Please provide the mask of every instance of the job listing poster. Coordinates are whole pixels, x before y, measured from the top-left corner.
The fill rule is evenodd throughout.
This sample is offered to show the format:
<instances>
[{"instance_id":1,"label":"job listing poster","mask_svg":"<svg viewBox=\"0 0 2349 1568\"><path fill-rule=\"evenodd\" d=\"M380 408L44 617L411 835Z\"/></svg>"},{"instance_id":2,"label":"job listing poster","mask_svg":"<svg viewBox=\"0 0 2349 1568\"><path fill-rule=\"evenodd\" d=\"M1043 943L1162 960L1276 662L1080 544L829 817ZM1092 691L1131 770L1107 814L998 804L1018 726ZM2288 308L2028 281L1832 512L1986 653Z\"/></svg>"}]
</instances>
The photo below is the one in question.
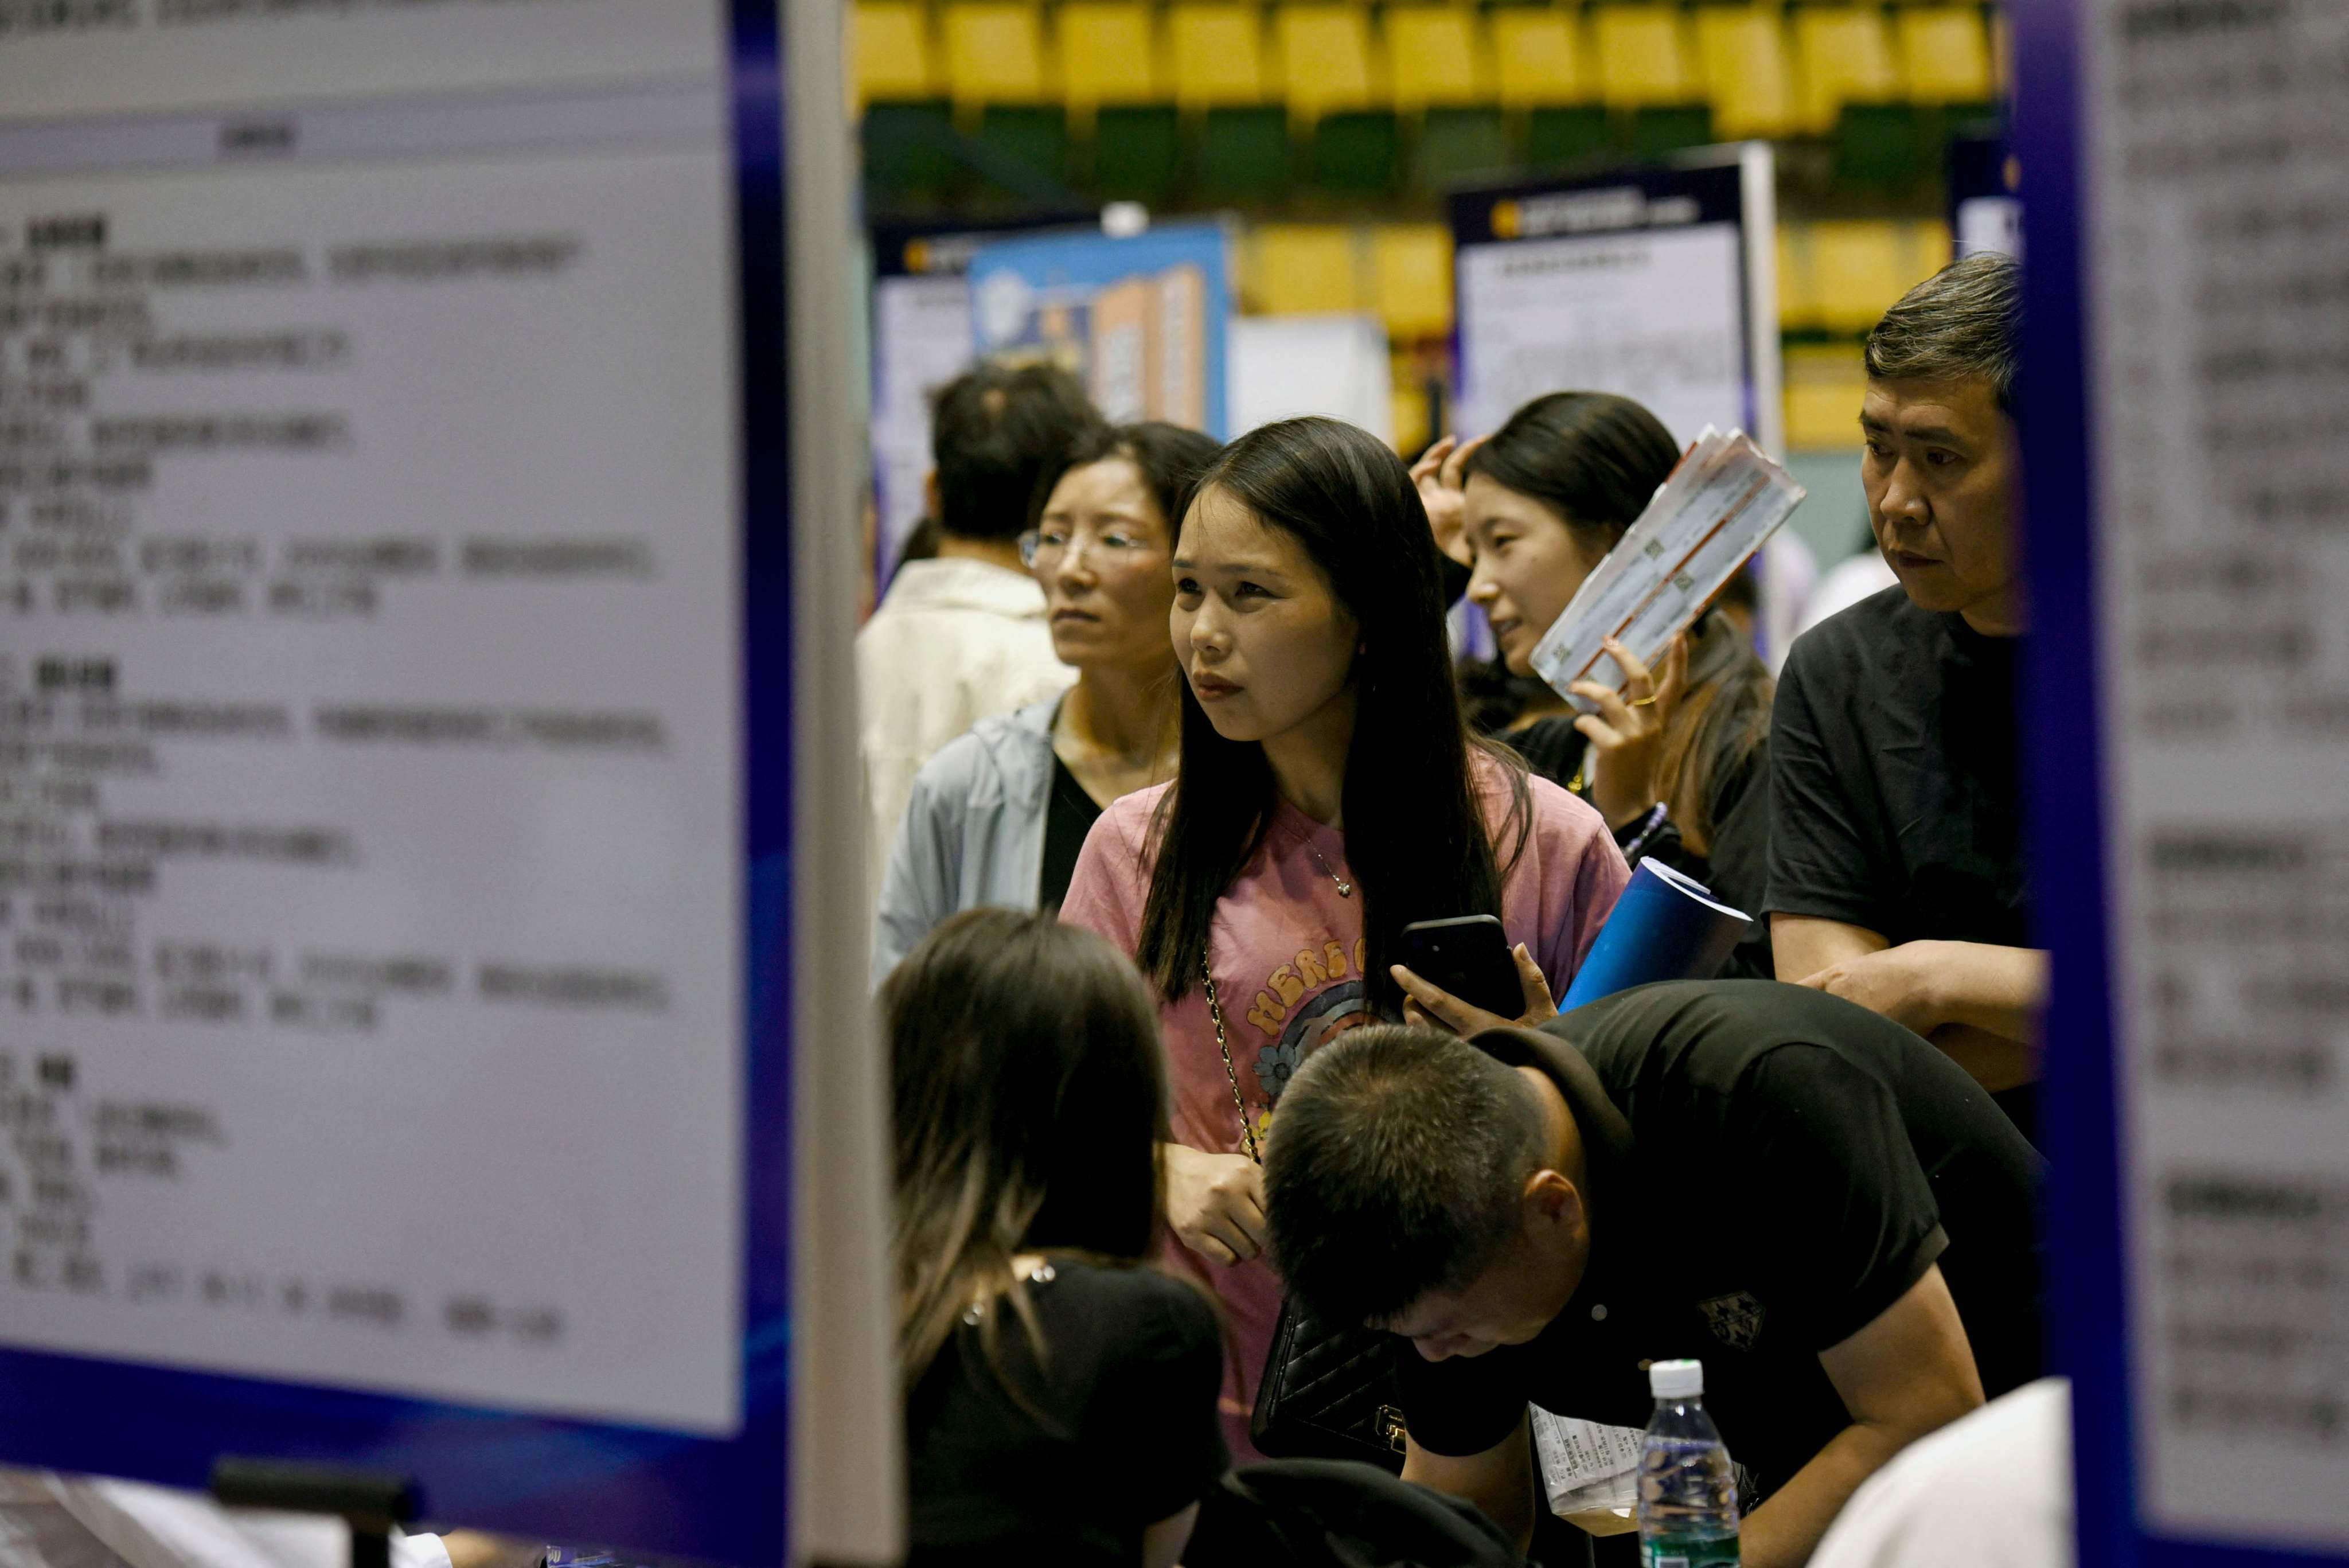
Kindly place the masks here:
<instances>
[{"instance_id":1,"label":"job listing poster","mask_svg":"<svg viewBox=\"0 0 2349 1568\"><path fill-rule=\"evenodd\" d=\"M742 1421L741 536L733 213L723 7L608 0L318 5L168 2L21 7L0 42L0 1338L9 1347L714 1435Z\"/></svg>"}]
</instances>

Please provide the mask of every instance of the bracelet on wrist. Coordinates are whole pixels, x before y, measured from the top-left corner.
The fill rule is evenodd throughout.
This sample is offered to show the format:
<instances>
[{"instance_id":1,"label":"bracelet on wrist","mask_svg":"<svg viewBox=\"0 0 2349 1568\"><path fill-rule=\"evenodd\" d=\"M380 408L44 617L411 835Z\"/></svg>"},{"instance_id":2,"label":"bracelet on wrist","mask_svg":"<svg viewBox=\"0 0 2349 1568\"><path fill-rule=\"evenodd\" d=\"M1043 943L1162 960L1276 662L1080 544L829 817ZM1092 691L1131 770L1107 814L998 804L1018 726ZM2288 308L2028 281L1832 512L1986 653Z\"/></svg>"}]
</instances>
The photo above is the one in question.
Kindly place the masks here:
<instances>
[{"instance_id":1,"label":"bracelet on wrist","mask_svg":"<svg viewBox=\"0 0 2349 1568\"><path fill-rule=\"evenodd\" d=\"M1669 809L1665 803L1658 801L1630 830L1630 836L1627 841L1621 833L1617 834L1618 841L1627 863L1635 863L1669 820Z\"/></svg>"}]
</instances>

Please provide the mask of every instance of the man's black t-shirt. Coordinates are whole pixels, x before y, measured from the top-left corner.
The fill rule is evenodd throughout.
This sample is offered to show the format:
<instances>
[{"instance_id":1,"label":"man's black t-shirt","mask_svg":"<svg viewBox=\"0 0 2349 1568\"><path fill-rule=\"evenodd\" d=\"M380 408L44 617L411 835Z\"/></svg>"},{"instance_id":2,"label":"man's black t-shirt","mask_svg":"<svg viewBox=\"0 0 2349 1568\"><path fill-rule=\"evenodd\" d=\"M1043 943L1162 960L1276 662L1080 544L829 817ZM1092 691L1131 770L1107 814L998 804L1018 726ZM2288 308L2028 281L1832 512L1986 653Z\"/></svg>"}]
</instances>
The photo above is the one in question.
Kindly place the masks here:
<instances>
[{"instance_id":1,"label":"man's black t-shirt","mask_svg":"<svg viewBox=\"0 0 2349 1568\"><path fill-rule=\"evenodd\" d=\"M1829 919L1875 930L1894 945L1924 938L2023 947L2030 942L2028 887L2020 826L2014 682L2017 639L1983 637L1956 615L1920 610L1897 585L1834 616L1795 642L1779 680L1771 737L1772 811L1764 911Z\"/></svg>"},{"instance_id":2,"label":"man's black t-shirt","mask_svg":"<svg viewBox=\"0 0 2349 1568\"><path fill-rule=\"evenodd\" d=\"M1645 1427L1653 1407L1645 1368L1653 1360L1692 1356L1705 1363L1707 1404L1732 1454L1767 1492L1780 1486L1851 1420L1817 1356L1875 1320L1938 1262L1955 1299L1990 1397L2039 1376L2039 1252L2033 1210L2039 1158L1964 1071L1909 1031L1829 994L1767 981L1664 982L1619 993L1561 1016L1538 1034L1495 1031L1475 1042L1505 1061L1542 1070L1564 1094L1587 1150L1593 1245L1587 1275L1564 1311L1531 1343L1431 1364L1397 1340L1407 1427L1417 1444L1441 1455L1481 1453L1506 1439L1529 1401L1559 1414L1619 1426Z\"/></svg>"},{"instance_id":3,"label":"man's black t-shirt","mask_svg":"<svg viewBox=\"0 0 2349 1568\"><path fill-rule=\"evenodd\" d=\"M913 1564L1004 1562L1017 1550L1028 1562L1129 1566L1140 1560L1143 1531L1199 1501L1229 1466L1216 1412L1224 1358L1214 1307L1196 1288L1145 1267L1112 1268L1055 1260L1052 1278L1030 1285L1047 1355L1040 1367L1025 1332L1008 1313L999 1330L1002 1376L986 1363L977 1327L959 1327L907 1400Z\"/></svg>"}]
</instances>

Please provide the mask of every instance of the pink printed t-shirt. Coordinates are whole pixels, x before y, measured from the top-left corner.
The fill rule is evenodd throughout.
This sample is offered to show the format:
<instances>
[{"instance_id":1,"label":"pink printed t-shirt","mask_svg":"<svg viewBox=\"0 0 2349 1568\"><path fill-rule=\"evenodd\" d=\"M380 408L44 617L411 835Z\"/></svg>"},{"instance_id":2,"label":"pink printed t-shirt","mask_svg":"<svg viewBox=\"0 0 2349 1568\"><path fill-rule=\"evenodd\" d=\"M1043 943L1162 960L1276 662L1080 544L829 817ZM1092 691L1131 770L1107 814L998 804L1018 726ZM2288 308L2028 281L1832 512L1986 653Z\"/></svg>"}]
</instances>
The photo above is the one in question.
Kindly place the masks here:
<instances>
[{"instance_id":1,"label":"pink printed t-shirt","mask_svg":"<svg viewBox=\"0 0 2349 1568\"><path fill-rule=\"evenodd\" d=\"M1289 1077L1317 1047L1346 1029L1374 1021L1362 980L1364 940L1360 898L1341 896L1336 882L1349 877L1343 835L1281 802L1260 847L1219 901L1211 924L1209 952L1240 1096L1261 1144ZM1556 995L1561 995L1630 876L1624 860L1598 813L1547 779L1529 779L1532 829L1505 884L1501 917L1508 941L1528 947ZM1149 886L1151 822L1167 785L1120 798L1104 812L1087 836L1061 909L1062 920L1100 932L1129 954L1135 952ZM1202 987L1195 985L1177 1003L1160 1002L1174 1141L1205 1152L1245 1154L1238 1114ZM1170 1241L1170 1258L1221 1297L1231 1321L1234 1345L1222 1405L1227 1440L1237 1463L1258 1458L1247 1437L1248 1419L1282 1298L1282 1281L1266 1259L1224 1266ZM1509 810L1509 789L1496 764L1479 763L1484 810L1496 832ZM1430 919L1460 912L1428 911Z\"/></svg>"}]
</instances>

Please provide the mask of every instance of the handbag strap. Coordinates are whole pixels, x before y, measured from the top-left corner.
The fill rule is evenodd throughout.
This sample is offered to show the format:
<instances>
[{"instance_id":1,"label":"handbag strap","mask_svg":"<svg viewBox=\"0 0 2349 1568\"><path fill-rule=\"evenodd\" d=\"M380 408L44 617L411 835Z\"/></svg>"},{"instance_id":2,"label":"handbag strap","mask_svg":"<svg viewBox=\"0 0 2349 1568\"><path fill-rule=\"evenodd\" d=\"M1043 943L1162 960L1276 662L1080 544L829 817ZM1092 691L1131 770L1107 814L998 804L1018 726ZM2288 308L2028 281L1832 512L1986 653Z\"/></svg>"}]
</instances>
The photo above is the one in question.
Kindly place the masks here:
<instances>
[{"instance_id":1,"label":"handbag strap","mask_svg":"<svg viewBox=\"0 0 2349 1568\"><path fill-rule=\"evenodd\" d=\"M1216 1041L1238 1116L1244 1148L1249 1158L1261 1165L1261 1157L1237 1079L1236 1070L1227 1040L1225 1020L1212 971L1206 957L1203 952L1201 965L1206 998Z\"/></svg>"}]
</instances>

